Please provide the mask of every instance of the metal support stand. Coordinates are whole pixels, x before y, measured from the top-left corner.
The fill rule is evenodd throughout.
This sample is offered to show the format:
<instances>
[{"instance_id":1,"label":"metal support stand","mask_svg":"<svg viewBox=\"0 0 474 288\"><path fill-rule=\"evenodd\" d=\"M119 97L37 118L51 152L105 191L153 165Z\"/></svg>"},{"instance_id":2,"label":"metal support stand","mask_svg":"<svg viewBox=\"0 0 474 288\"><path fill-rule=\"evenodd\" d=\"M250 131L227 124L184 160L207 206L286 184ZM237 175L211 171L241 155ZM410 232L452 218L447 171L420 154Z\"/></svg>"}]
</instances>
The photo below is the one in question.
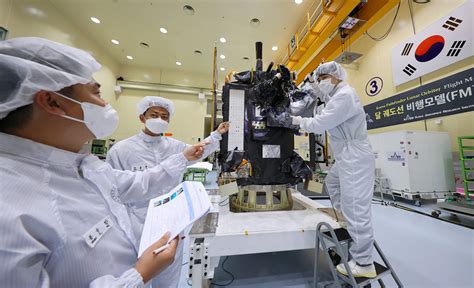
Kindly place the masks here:
<instances>
[{"instance_id":1,"label":"metal support stand","mask_svg":"<svg viewBox=\"0 0 474 288\"><path fill-rule=\"evenodd\" d=\"M218 213L209 213L194 224L190 234L189 265L189 279L190 277L192 287L201 287L206 288L210 287L210 283L214 275L214 270L218 265L220 257L210 257L209 250L210 242L215 236L218 220Z\"/></svg>"},{"instance_id":2,"label":"metal support stand","mask_svg":"<svg viewBox=\"0 0 474 288\"><path fill-rule=\"evenodd\" d=\"M268 211L291 210L293 206L292 192L293 190L284 185L249 185L239 187L238 193L230 196L229 200L230 210L233 212L253 212ZM258 203L260 199L263 200L262 203Z\"/></svg>"},{"instance_id":3,"label":"metal support stand","mask_svg":"<svg viewBox=\"0 0 474 288\"><path fill-rule=\"evenodd\" d=\"M318 266L320 254L320 244L327 261L330 266L331 273L335 282L335 287L343 287L340 283L349 285L352 287L364 287L368 286L373 282L377 281L381 287L386 287L382 279L382 278L390 274L393 278L399 288L403 288L403 285L390 264L388 260L382 252L375 240L373 245L380 256L384 265L382 265L374 261L374 263L377 274L375 278L354 277L349 267L348 263L349 255L348 251L344 252L342 246L346 244L348 248L352 241L347 229L341 228L334 230L329 224L322 222L317 225L316 234L315 259L314 272L314 287L317 287L319 270ZM336 249L337 254L341 257L341 261L348 272L347 276L337 272L335 265L331 265L332 261L330 254L329 256L328 248L325 241L328 241L334 244ZM323 226L326 228L322 231Z\"/></svg>"},{"instance_id":4,"label":"metal support stand","mask_svg":"<svg viewBox=\"0 0 474 288\"><path fill-rule=\"evenodd\" d=\"M209 287L210 282L207 277L207 269L209 266L209 258L207 254L207 248L204 244L204 238L199 238L194 240L191 251L189 260L189 268L191 281L193 287L205 287L205 288Z\"/></svg>"}]
</instances>

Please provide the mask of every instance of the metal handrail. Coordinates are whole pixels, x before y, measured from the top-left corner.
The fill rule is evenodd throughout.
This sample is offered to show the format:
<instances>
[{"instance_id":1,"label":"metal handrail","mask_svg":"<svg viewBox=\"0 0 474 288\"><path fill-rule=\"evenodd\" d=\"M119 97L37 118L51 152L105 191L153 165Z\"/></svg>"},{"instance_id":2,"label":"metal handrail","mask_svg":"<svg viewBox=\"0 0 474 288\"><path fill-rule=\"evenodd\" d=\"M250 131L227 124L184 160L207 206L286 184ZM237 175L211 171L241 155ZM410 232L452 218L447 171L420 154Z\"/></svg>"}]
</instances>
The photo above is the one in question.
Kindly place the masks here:
<instances>
[{"instance_id":1,"label":"metal handrail","mask_svg":"<svg viewBox=\"0 0 474 288\"><path fill-rule=\"evenodd\" d=\"M323 13L323 5L324 0L319 1L314 1L309 10L306 14L306 19L296 30L295 34L296 42L296 47L299 47L300 43L302 43L317 21ZM291 50L289 43L286 50L281 59L280 63L287 63L289 59L296 49L292 51Z\"/></svg>"},{"instance_id":2,"label":"metal handrail","mask_svg":"<svg viewBox=\"0 0 474 288\"><path fill-rule=\"evenodd\" d=\"M321 222L317 224L316 233L316 244L315 242L316 257L314 267L314 283L316 287L318 281L318 277L317 273L319 257L319 247L320 241L324 252L327 248L327 247L322 239L323 239L321 228L325 225L326 230L330 233L336 248L337 253L341 257L341 261L345 267L346 271L350 271L350 266L349 268L347 256L343 252L342 247L338 240L333 228L329 224L325 222ZM341 287L338 277L349 279L351 283L357 283L352 273L349 273L349 277L342 275L337 275L334 269L330 269L337 286ZM331 263L331 259L327 257L329 257L327 253L325 253L328 263Z\"/></svg>"}]
</instances>

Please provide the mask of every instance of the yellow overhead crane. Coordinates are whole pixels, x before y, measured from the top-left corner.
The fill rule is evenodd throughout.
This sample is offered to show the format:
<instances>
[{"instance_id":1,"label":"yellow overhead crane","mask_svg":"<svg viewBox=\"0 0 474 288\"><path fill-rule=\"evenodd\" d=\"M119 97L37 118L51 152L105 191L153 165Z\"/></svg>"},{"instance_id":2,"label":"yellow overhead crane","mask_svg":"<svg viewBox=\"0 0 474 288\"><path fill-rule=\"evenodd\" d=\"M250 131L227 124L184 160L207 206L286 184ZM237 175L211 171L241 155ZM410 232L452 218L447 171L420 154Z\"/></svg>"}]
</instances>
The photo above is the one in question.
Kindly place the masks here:
<instances>
[{"instance_id":1,"label":"yellow overhead crane","mask_svg":"<svg viewBox=\"0 0 474 288\"><path fill-rule=\"evenodd\" d=\"M303 81L304 77L316 68L323 61L332 61L340 54L345 46L337 36L330 40L329 39L345 20L355 7L362 2L359 0L317 0L311 11L307 13L307 18L303 25L295 33L293 45L288 45L286 54L281 62L286 64L292 70L298 72L297 84ZM364 8L359 11L357 17L362 20L351 31L350 36L351 42L354 42L387 13L401 1L399 0L369 0Z\"/></svg>"}]
</instances>

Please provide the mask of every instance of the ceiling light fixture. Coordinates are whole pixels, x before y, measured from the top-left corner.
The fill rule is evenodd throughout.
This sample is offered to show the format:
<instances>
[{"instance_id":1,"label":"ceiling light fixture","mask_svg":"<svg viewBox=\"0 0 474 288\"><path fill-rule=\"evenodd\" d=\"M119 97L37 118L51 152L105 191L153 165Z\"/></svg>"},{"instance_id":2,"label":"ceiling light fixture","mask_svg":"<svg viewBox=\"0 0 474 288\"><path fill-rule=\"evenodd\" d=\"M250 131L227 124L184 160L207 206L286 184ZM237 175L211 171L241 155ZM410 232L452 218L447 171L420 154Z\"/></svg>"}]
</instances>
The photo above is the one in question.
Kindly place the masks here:
<instances>
[{"instance_id":1,"label":"ceiling light fixture","mask_svg":"<svg viewBox=\"0 0 474 288\"><path fill-rule=\"evenodd\" d=\"M102 23L101 22L98 18L94 17L91 17L90 20L95 23L98 24Z\"/></svg>"},{"instance_id":2,"label":"ceiling light fixture","mask_svg":"<svg viewBox=\"0 0 474 288\"><path fill-rule=\"evenodd\" d=\"M278 49L278 47L277 46L273 46L272 49L272 51L277 51Z\"/></svg>"},{"instance_id":3,"label":"ceiling light fixture","mask_svg":"<svg viewBox=\"0 0 474 288\"><path fill-rule=\"evenodd\" d=\"M197 55L202 55L202 51L198 50L196 50L193 52Z\"/></svg>"},{"instance_id":4,"label":"ceiling light fixture","mask_svg":"<svg viewBox=\"0 0 474 288\"><path fill-rule=\"evenodd\" d=\"M120 43L118 40L112 39L111 42L116 45L119 45Z\"/></svg>"},{"instance_id":5,"label":"ceiling light fixture","mask_svg":"<svg viewBox=\"0 0 474 288\"><path fill-rule=\"evenodd\" d=\"M260 27L258 26L262 23L261 22L258 18L254 18L250 20L250 26L254 28Z\"/></svg>"},{"instance_id":6,"label":"ceiling light fixture","mask_svg":"<svg viewBox=\"0 0 474 288\"><path fill-rule=\"evenodd\" d=\"M167 29L166 29L162 27L159 29L161 33L166 34L168 32Z\"/></svg>"},{"instance_id":7,"label":"ceiling light fixture","mask_svg":"<svg viewBox=\"0 0 474 288\"><path fill-rule=\"evenodd\" d=\"M130 55L126 56L127 59L131 60L135 59L131 56Z\"/></svg>"},{"instance_id":8,"label":"ceiling light fixture","mask_svg":"<svg viewBox=\"0 0 474 288\"><path fill-rule=\"evenodd\" d=\"M221 67L220 70L223 71L226 69L223 67Z\"/></svg>"},{"instance_id":9,"label":"ceiling light fixture","mask_svg":"<svg viewBox=\"0 0 474 288\"><path fill-rule=\"evenodd\" d=\"M176 65L181 66L183 64L181 62L177 61L176 60Z\"/></svg>"},{"instance_id":10,"label":"ceiling light fixture","mask_svg":"<svg viewBox=\"0 0 474 288\"><path fill-rule=\"evenodd\" d=\"M225 55L221 54L220 57L221 59L225 59L227 57Z\"/></svg>"},{"instance_id":11,"label":"ceiling light fixture","mask_svg":"<svg viewBox=\"0 0 474 288\"><path fill-rule=\"evenodd\" d=\"M195 14L195 11L193 7L189 5L184 5L183 8L183 10L186 15L190 15L191 16Z\"/></svg>"},{"instance_id":12,"label":"ceiling light fixture","mask_svg":"<svg viewBox=\"0 0 474 288\"><path fill-rule=\"evenodd\" d=\"M247 57L243 57L243 60L248 61L250 59Z\"/></svg>"},{"instance_id":13,"label":"ceiling light fixture","mask_svg":"<svg viewBox=\"0 0 474 288\"><path fill-rule=\"evenodd\" d=\"M302 0L295 0L294 2L298 5L302 3L304 1Z\"/></svg>"},{"instance_id":14,"label":"ceiling light fixture","mask_svg":"<svg viewBox=\"0 0 474 288\"><path fill-rule=\"evenodd\" d=\"M139 45L143 48L149 48L150 47L149 44L148 44L144 42L140 42Z\"/></svg>"},{"instance_id":15,"label":"ceiling light fixture","mask_svg":"<svg viewBox=\"0 0 474 288\"><path fill-rule=\"evenodd\" d=\"M221 37L220 36L219 41L222 43L226 43L227 40L225 39L227 38Z\"/></svg>"},{"instance_id":16,"label":"ceiling light fixture","mask_svg":"<svg viewBox=\"0 0 474 288\"><path fill-rule=\"evenodd\" d=\"M40 17L44 17L45 15L46 14L42 11L34 7L28 7L27 10L29 13L35 16Z\"/></svg>"}]
</instances>

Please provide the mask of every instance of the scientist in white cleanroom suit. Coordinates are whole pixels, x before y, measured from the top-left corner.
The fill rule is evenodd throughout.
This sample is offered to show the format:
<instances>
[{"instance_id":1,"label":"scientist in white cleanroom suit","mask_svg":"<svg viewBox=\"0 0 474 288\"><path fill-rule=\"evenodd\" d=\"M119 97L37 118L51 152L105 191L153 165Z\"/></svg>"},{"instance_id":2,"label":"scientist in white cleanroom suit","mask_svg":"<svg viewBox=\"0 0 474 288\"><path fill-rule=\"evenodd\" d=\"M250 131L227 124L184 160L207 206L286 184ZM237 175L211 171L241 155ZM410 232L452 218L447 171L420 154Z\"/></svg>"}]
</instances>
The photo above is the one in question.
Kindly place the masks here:
<instances>
[{"instance_id":1,"label":"scientist in white cleanroom suit","mask_svg":"<svg viewBox=\"0 0 474 288\"><path fill-rule=\"evenodd\" d=\"M132 231L132 222L123 203L135 202L148 197L149 191L161 192L161 186L169 177L184 170L188 161L202 157L203 146L196 145L143 172L135 172L115 170L95 156L77 153L85 142L92 139L106 137L114 132L118 124L118 113L101 98L100 85L93 80L92 75L101 67L87 52L40 38L19 38L0 42L0 230L0 284L6 287L142 287L173 262L179 240L173 239L169 248L154 256L153 251L170 240L168 234L147 249L137 261L138 237Z\"/></svg>"},{"instance_id":2,"label":"scientist in white cleanroom suit","mask_svg":"<svg viewBox=\"0 0 474 288\"><path fill-rule=\"evenodd\" d=\"M371 201L373 194L375 161L374 156L368 137L365 112L359 98L354 89L346 83L346 73L340 65L334 62L329 62L320 65L315 72L315 77L319 82L319 87L326 99L326 106L320 113L312 118L292 117L293 124L298 125L305 131L320 134L327 130L330 135L330 143L336 161L325 180L325 184L335 208L342 212L347 222L348 231L354 241L350 249L352 260L348 263L355 277L376 277L372 256L373 244L373 234L371 210ZM336 266L340 273L347 274L344 264Z\"/></svg>"},{"instance_id":3,"label":"scientist in white cleanroom suit","mask_svg":"<svg viewBox=\"0 0 474 288\"><path fill-rule=\"evenodd\" d=\"M155 166L164 162L177 153L181 153L189 145L173 138L162 135L167 131L170 120L173 117L175 108L172 101L158 96L146 96L137 103L137 110L140 121L144 124L144 129L137 134L131 137L117 143L108 152L106 161L115 169L135 171L141 171ZM182 266L182 244L181 242L176 254L175 262L163 272L160 276L153 280L153 286L162 287L177 287L179 283L179 278ZM202 158L206 157L218 149L222 134L227 133L229 126L229 122L222 122L214 132L202 142L206 144ZM143 201L138 203L134 203L127 206L132 218L138 218L140 222L144 222L147 213L148 201ZM183 176L183 171L174 174L168 173L170 178L167 183L163 183L162 189L168 190L179 184L182 180ZM189 119L185 121L193 121ZM191 160L188 164L192 164Z\"/></svg>"},{"instance_id":4,"label":"scientist in white cleanroom suit","mask_svg":"<svg viewBox=\"0 0 474 288\"><path fill-rule=\"evenodd\" d=\"M190 145L183 142L164 135L168 128L170 120L174 115L175 108L172 101L163 97L153 96L146 96L137 103L137 111L139 119L144 125L144 128L138 134L114 144L107 154L106 161L115 169L135 171L142 171L159 164L171 156L181 152ZM202 159L214 152L219 148L219 143L222 138L222 134L227 133L229 126L229 122L223 122L219 126L212 134L201 142L206 145L204 151ZM146 215L147 202L138 203L132 207L133 212L144 219ZM173 179L169 181L164 189L171 189L182 181L183 173L172 175ZM189 119L181 119L181 121L193 121ZM196 161L190 161L189 165Z\"/></svg>"},{"instance_id":5,"label":"scientist in white cleanroom suit","mask_svg":"<svg viewBox=\"0 0 474 288\"><path fill-rule=\"evenodd\" d=\"M168 128L169 122L174 114L174 105L172 101L158 96L146 96L137 103L137 110L140 121L144 124L144 129L136 135L116 143L107 154L106 162L110 164L114 169L134 171L142 171L155 166L186 149L189 145L171 137L163 136ZM222 134L227 133L229 126L228 122L223 122L219 126L212 134L201 142L205 145L203 155L199 160L204 158L216 151L219 147L219 143L222 138ZM144 222L146 215L148 205L148 201L143 201L139 203L135 203L129 207L130 212ZM181 182L185 171L181 171L175 174L168 173L170 177L166 183L162 183L162 190L170 190ZM189 161L187 165L191 164L196 161Z\"/></svg>"}]
</instances>

